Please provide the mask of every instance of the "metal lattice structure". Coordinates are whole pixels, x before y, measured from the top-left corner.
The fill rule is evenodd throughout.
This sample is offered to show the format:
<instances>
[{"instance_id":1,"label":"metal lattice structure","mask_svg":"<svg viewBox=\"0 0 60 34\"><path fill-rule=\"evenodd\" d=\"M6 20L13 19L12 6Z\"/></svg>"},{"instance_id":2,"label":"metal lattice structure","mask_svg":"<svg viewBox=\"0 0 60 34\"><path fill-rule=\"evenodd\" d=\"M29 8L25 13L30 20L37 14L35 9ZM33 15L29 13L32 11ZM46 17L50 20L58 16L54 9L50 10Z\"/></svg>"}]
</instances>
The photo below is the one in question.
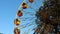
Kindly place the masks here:
<instances>
[{"instance_id":1,"label":"metal lattice structure","mask_svg":"<svg viewBox=\"0 0 60 34\"><path fill-rule=\"evenodd\" d=\"M41 6L39 5L38 5L36 1L38 0L23 0L23 1L18 8L16 15L16 18L14 20L15 27L14 30L14 34L29 34L29 32L33 31L34 29L35 31L36 26L37 26L35 22L36 17L35 15L36 11L40 8L36 8ZM26 27L30 27L32 28L28 28L25 30ZM24 28L25 31L23 31ZM36 6L38 7L33 7ZM39 1L40 1L41 0L39 0ZM34 6L31 6L32 5ZM29 15L30 15L30 16L29 17ZM22 30L22 33L21 32Z\"/></svg>"}]
</instances>

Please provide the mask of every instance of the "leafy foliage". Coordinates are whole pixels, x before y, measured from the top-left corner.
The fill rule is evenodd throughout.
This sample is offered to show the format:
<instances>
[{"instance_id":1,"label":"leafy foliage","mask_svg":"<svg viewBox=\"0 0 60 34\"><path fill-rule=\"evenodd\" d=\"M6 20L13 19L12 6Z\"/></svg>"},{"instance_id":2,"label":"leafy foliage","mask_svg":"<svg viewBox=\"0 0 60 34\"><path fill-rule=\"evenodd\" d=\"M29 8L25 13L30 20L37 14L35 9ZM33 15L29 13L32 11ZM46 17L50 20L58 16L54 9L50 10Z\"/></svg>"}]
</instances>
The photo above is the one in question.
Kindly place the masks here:
<instances>
[{"instance_id":1,"label":"leafy foliage","mask_svg":"<svg viewBox=\"0 0 60 34\"><path fill-rule=\"evenodd\" d=\"M39 28L36 29L34 34L37 33L35 34L41 33L39 34L46 34L50 33L53 34L51 33L60 34L59 28L58 28L60 21L60 0L46 0L48 1L44 1L43 6L42 5L36 13L36 18L37 16L36 23L38 26L37 27ZM39 27L40 26L42 27ZM54 30L55 30L55 31L54 32ZM43 32L44 33L42 33L42 32Z\"/></svg>"}]
</instances>

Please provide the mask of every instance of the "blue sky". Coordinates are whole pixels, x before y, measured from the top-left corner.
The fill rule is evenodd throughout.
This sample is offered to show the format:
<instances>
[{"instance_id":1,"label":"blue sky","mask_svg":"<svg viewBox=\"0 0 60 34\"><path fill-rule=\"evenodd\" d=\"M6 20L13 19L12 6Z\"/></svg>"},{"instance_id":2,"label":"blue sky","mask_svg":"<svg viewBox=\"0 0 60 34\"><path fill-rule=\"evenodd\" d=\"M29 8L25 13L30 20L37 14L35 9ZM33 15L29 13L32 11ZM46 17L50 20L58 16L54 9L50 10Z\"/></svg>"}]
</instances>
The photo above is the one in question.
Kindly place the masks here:
<instances>
[{"instance_id":1,"label":"blue sky","mask_svg":"<svg viewBox=\"0 0 60 34\"><path fill-rule=\"evenodd\" d=\"M0 33L3 33L3 34L14 34L13 31L15 27L15 25L14 25L14 20L16 18L16 13L18 9L21 9L21 7L18 6L22 3L23 0L0 0ZM38 6L36 6L36 4L34 3L31 4L31 3L28 3L29 6L32 6L32 8L36 9L35 11L29 7L21 12L23 12L23 16L19 18L23 18L23 19L20 19L21 22L21 25L26 25L27 27L23 28L23 29L21 29L21 34L25 33L23 32L23 30L27 32L27 31L29 31L29 34L32 34L33 33L33 31L29 31L29 29L33 28L35 25L30 25L30 26L26 25L28 23L30 24L31 21L31 24L33 23L33 24L35 24L34 20L35 20L35 18L33 20L29 20L29 18L35 17L35 15L33 16L30 14L29 13L35 14L36 10L38 10L39 7L42 5L42 0L39 0L39 1L35 0ZM25 17L28 18L27 20L23 21L23 19L25 19ZM19 27L22 28L22 26ZM27 0L26 1L27 2ZM30 12L28 13L28 12ZM26 14L27 13L27 14Z\"/></svg>"}]
</instances>

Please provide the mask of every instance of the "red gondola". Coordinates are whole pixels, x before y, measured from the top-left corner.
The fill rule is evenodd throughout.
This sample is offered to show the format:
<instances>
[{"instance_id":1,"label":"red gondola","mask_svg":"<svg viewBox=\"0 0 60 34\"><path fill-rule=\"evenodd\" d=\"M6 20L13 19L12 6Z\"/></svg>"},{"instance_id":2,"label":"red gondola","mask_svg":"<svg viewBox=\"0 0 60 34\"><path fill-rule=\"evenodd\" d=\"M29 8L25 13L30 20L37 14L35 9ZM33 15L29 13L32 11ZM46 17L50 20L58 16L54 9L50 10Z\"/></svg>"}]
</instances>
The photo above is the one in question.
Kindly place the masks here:
<instances>
[{"instance_id":1,"label":"red gondola","mask_svg":"<svg viewBox=\"0 0 60 34\"><path fill-rule=\"evenodd\" d=\"M22 14L21 10L19 10L18 9L17 16L21 17L22 15Z\"/></svg>"},{"instance_id":2,"label":"red gondola","mask_svg":"<svg viewBox=\"0 0 60 34\"><path fill-rule=\"evenodd\" d=\"M33 3L35 1L33 0L29 0L30 3Z\"/></svg>"}]
</instances>

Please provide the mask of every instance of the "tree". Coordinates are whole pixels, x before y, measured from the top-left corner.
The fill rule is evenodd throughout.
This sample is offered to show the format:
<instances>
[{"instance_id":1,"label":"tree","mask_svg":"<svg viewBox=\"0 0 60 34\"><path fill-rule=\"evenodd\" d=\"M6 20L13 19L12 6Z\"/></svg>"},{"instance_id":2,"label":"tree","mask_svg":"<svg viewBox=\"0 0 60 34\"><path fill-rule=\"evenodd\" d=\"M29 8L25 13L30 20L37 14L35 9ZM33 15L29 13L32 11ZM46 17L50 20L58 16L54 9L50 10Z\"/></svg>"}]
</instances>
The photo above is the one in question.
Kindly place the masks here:
<instances>
[{"instance_id":1,"label":"tree","mask_svg":"<svg viewBox=\"0 0 60 34\"><path fill-rule=\"evenodd\" d=\"M51 33L52 34L53 32L56 34L60 34L59 29L58 31L58 26L60 22L60 0L46 0L48 1L44 1L43 6L39 8L39 9L36 13L37 20L36 18L36 20L37 28L34 33L34 34L46 34ZM54 31L54 30L55 30L56 31ZM42 33L42 32L43 32L44 33Z\"/></svg>"}]
</instances>

